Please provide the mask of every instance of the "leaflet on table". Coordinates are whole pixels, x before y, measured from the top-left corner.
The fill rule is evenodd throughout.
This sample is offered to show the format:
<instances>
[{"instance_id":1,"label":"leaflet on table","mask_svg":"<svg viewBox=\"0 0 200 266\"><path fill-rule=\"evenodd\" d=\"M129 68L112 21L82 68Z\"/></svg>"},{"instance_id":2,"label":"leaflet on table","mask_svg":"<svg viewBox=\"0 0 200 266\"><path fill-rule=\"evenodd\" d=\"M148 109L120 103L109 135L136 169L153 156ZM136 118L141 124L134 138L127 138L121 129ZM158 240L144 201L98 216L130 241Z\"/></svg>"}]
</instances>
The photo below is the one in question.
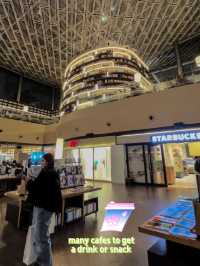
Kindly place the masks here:
<instances>
[{"instance_id":1,"label":"leaflet on table","mask_svg":"<svg viewBox=\"0 0 200 266\"><path fill-rule=\"evenodd\" d=\"M152 227L158 230L169 232L170 229L176 224L177 220L178 219L169 218L161 216L156 216L152 218L147 224L147 226Z\"/></svg>"},{"instance_id":2,"label":"leaflet on table","mask_svg":"<svg viewBox=\"0 0 200 266\"><path fill-rule=\"evenodd\" d=\"M182 218L184 214L185 214L189 211L191 211L193 207L192 202L193 201L187 200L178 200L177 202L172 205L168 208L164 210L160 213L161 216L174 218L178 219Z\"/></svg>"},{"instance_id":3,"label":"leaflet on table","mask_svg":"<svg viewBox=\"0 0 200 266\"><path fill-rule=\"evenodd\" d=\"M195 225L195 220L189 220L182 218L184 219L179 220L176 224L178 226L180 226L188 229L192 229Z\"/></svg>"},{"instance_id":4,"label":"leaflet on table","mask_svg":"<svg viewBox=\"0 0 200 266\"><path fill-rule=\"evenodd\" d=\"M179 199L176 203L172 204L169 208L165 209L159 213L160 214L156 216L151 219L147 224L147 226L153 227L159 230L169 232L173 227L177 225L185 228L190 229L194 227L195 221L194 213L193 204L191 200Z\"/></svg>"},{"instance_id":5,"label":"leaflet on table","mask_svg":"<svg viewBox=\"0 0 200 266\"><path fill-rule=\"evenodd\" d=\"M190 211L184 215L184 218L190 220L195 220L195 215L194 210L192 210Z\"/></svg>"},{"instance_id":6,"label":"leaflet on table","mask_svg":"<svg viewBox=\"0 0 200 266\"><path fill-rule=\"evenodd\" d=\"M175 236L178 236L183 237L195 239L197 238L197 235L191 232L191 230L183 227L178 226L174 226L170 231L170 235L171 234Z\"/></svg>"}]
</instances>

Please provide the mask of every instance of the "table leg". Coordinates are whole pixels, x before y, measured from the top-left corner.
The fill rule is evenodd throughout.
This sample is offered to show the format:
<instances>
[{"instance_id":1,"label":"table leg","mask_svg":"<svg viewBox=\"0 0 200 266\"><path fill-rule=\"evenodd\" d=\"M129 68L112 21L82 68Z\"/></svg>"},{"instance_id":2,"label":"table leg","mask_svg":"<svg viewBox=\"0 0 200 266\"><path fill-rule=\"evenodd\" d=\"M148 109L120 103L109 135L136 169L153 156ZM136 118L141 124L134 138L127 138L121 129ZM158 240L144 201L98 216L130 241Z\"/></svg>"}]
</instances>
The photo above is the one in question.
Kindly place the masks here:
<instances>
[{"instance_id":1,"label":"table leg","mask_svg":"<svg viewBox=\"0 0 200 266\"><path fill-rule=\"evenodd\" d=\"M61 225L63 228L64 224L64 219L65 205L65 199L63 199L62 202L62 208L61 221Z\"/></svg>"},{"instance_id":2,"label":"table leg","mask_svg":"<svg viewBox=\"0 0 200 266\"><path fill-rule=\"evenodd\" d=\"M22 203L20 200L19 205L19 211L18 216L17 227L19 230L20 226L21 215L22 207Z\"/></svg>"}]
</instances>

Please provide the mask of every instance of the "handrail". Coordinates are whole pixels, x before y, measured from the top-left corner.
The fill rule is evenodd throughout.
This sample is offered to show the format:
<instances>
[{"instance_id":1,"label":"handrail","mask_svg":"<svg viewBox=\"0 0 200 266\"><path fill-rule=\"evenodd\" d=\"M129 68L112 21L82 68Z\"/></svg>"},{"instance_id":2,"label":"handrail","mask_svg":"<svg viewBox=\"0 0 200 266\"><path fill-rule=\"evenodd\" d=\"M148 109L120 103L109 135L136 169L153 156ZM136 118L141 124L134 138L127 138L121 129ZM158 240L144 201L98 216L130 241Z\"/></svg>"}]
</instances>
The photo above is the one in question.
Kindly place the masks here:
<instances>
[{"instance_id":1,"label":"handrail","mask_svg":"<svg viewBox=\"0 0 200 266\"><path fill-rule=\"evenodd\" d=\"M28 111L26 112L30 112L42 115L51 116L49 117L58 116L59 114L59 110L48 110L42 109L32 106L28 105ZM11 101L4 99L0 99L0 105L6 106L12 108L19 109L17 110L23 111L23 109L25 105L23 105L23 104L12 101Z\"/></svg>"}]
</instances>

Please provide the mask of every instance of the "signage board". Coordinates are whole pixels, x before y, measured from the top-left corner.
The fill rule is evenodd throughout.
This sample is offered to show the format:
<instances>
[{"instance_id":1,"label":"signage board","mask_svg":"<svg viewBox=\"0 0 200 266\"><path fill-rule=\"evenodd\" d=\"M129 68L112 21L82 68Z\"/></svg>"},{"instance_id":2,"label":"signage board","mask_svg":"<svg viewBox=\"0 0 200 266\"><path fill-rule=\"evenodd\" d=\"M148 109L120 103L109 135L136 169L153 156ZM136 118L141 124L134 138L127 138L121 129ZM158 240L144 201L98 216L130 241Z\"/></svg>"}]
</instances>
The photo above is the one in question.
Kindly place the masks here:
<instances>
[{"instance_id":1,"label":"signage board","mask_svg":"<svg viewBox=\"0 0 200 266\"><path fill-rule=\"evenodd\" d=\"M164 133L158 134L151 136L151 143L155 144L160 143L170 143L185 142L200 141L200 131L184 131L182 132Z\"/></svg>"}]
</instances>

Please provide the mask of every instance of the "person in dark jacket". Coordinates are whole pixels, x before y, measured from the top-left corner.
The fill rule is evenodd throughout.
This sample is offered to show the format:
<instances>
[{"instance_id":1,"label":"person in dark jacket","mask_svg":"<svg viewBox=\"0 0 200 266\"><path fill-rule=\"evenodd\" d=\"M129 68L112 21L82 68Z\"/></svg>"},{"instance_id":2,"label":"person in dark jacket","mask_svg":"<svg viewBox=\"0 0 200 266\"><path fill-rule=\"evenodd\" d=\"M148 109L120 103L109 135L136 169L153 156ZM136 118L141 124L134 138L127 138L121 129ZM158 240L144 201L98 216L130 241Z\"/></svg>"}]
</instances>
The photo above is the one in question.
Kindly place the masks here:
<instances>
[{"instance_id":1,"label":"person in dark jacket","mask_svg":"<svg viewBox=\"0 0 200 266\"><path fill-rule=\"evenodd\" d=\"M51 244L49 232L49 226L51 222L51 218L53 213L61 212L61 202L62 202L59 177L57 173L54 169L54 159L52 154L47 153L43 156L42 163L42 169L38 176L35 180L31 180L27 178L27 184L26 186L29 193L31 195L30 198L34 207L33 210L33 219L32 224L35 225L35 235L34 233L36 251L37 255L37 260L35 265L46 266L53 266L52 257Z\"/></svg>"}]
</instances>

